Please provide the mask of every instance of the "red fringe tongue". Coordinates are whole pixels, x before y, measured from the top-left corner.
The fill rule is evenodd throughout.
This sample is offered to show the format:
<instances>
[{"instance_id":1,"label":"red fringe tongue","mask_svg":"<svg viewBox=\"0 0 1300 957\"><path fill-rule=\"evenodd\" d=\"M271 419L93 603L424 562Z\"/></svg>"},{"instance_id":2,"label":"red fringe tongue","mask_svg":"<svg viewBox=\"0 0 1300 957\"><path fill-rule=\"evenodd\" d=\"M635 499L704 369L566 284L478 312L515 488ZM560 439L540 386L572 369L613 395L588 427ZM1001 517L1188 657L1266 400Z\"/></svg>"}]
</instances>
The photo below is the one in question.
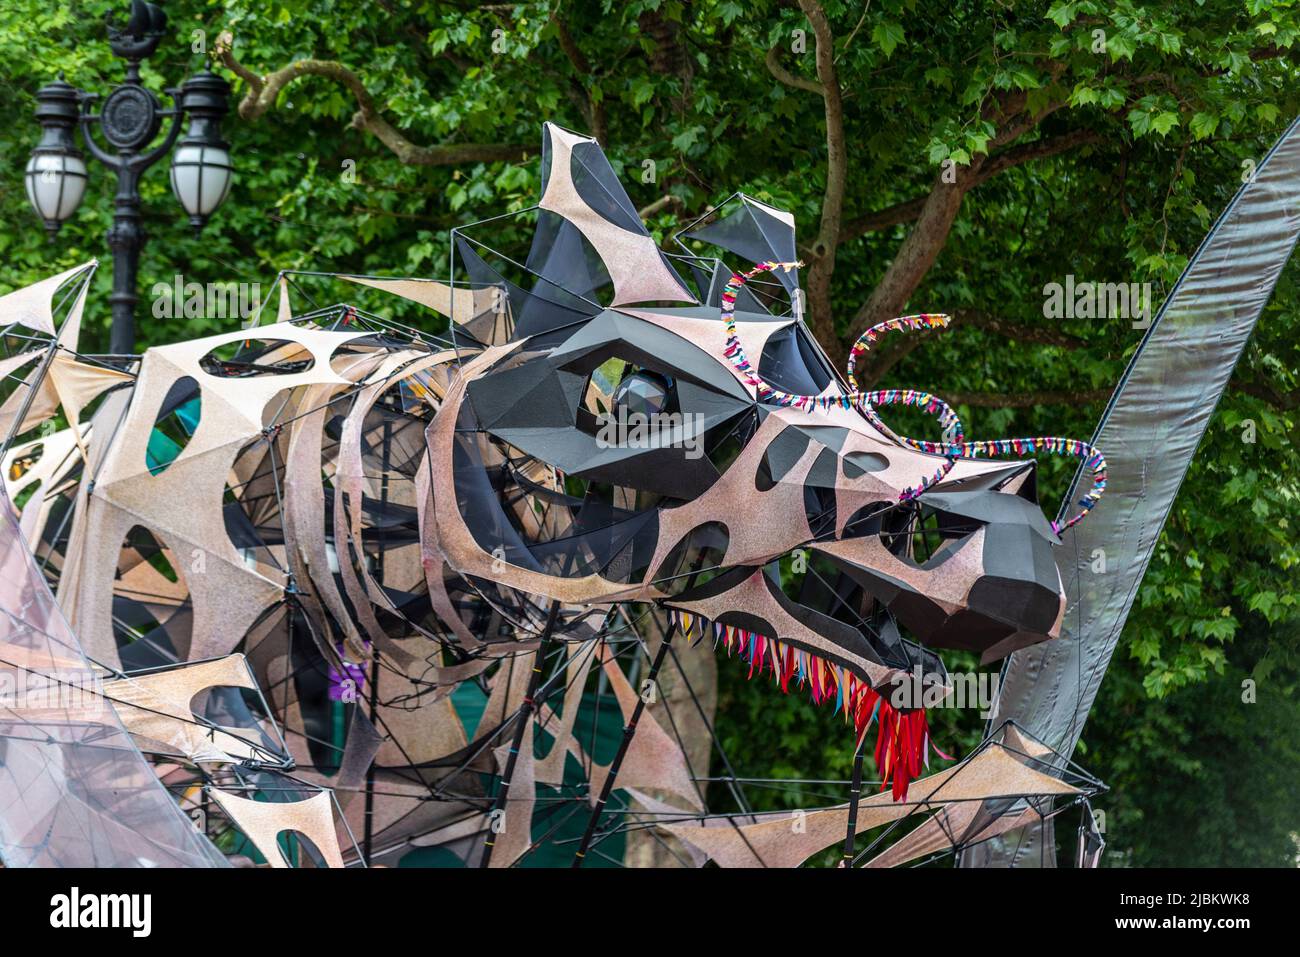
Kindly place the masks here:
<instances>
[{"instance_id":1,"label":"red fringe tongue","mask_svg":"<svg viewBox=\"0 0 1300 957\"><path fill-rule=\"evenodd\" d=\"M924 708L905 713L895 710L883 697L880 702L879 728L875 752L876 764L882 775L882 784L887 785L892 781L892 793L896 801L905 799L910 782L921 775L928 743L928 724Z\"/></svg>"},{"instance_id":2,"label":"red fringe tongue","mask_svg":"<svg viewBox=\"0 0 1300 957\"><path fill-rule=\"evenodd\" d=\"M894 801L905 800L910 782L921 775L929 743L928 724L924 708L902 713L854 674L819 657L763 635L713 622L715 646L721 643L730 657L733 653L749 660L749 679L768 668L783 693L788 693L791 677L802 687L807 681L814 703L834 702L836 711L843 709L846 721L852 719L859 747L874 717L878 726L874 760L882 779L882 790L891 786ZM700 639L708 632L708 623L698 616L670 608L670 616L688 638L697 630Z\"/></svg>"}]
</instances>

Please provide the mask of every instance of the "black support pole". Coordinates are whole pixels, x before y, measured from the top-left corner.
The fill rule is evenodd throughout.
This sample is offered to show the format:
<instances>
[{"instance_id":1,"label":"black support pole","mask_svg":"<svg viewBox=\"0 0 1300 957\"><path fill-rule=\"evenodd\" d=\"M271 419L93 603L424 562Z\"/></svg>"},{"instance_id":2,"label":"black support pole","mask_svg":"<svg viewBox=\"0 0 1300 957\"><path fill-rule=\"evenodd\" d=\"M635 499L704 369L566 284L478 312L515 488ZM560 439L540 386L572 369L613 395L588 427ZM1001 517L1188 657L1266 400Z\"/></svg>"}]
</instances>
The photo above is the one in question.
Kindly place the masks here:
<instances>
[{"instance_id":1,"label":"black support pole","mask_svg":"<svg viewBox=\"0 0 1300 957\"><path fill-rule=\"evenodd\" d=\"M363 843L363 853L367 867L373 865L374 807L376 772L375 760L372 759L366 773ZM389 496L389 480L391 437L391 420L386 416L383 423L381 479L381 512L386 510ZM372 647L372 656L370 664L369 712L371 720L377 728L382 722L377 713L379 698L378 687L381 663L379 646ZM377 579L382 586L384 579L384 550L381 544L377 556L376 565ZM357 547L364 560L364 553L361 547L362 543L358 542Z\"/></svg>"},{"instance_id":2,"label":"black support pole","mask_svg":"<svg viewBox=\"0 0 1300 957\"><path fill-rule=\"evenodd\" d=\"M22 425L27 416L35 397L52 362L60 347L56 342L51 342L45 355L42 359L37 371L29 380L28 391L23 400L7 436L0 448L0 453L5 452L17 437L22 434Z\"/></svg>"},{"instance_id":3,"label":"black support pole","mask_svg":"<svg viewBox=\"0 0 1300 957\"><path fill-rule=\"evenodd\" d=\"M575 868L581 867L593 839L607 802L612 792L617 775L634 736L646 704L645 697L640 695L626 727L617 752L606 776L600 794L589 818L587 826L571 866ZM664 637L653 660L647 679L653 686L668 652L677 627L674 620L665 631Z\"/></svg>"},{"instance_id":4,"label":"black support pole","mask_svg":"<svg viewBox=\"0 0 1300 957\"><path fill-rule=\"evenodd\" d=\"M113 290L109 298L112 314L110 350L115 355L131 355L135 348L135 308L139 300L137 282L140 254L146 238L141 219L139 188L140 172L134 154L123 155L117 170L118 189L114 201L114 220L107 237L113 260Z\"/></svg>"},{"instance_id":5,"label":"black support pole","mask_svg":"<svg viewBox=\"0 0 1300 957\"><path fill-rule=\"evenodd\" d=\"M492 823L505 808L508 798L511 782L523 740L524 734L537 706L536 697L551 636L560 612L560 601L554 599L533 661L533 666L524 700L517 715L512 744L508 754L500 788L489 816L489 826L480 863L481 868L489 867L495 841L496 832L492 830Z\"/></svg>"},{"instance_id":6,"label":"black support pole","mask_svg":"<svg viewBox=\"0 0 1300 957\"><path fill-rule=\"evenodd\" d=\"M862 783L865 740L865 734L863 740L859 742L855 753L851 785L846 838L841 867L848 868L852 866L857 826L857 822Z\"/></svg>"}]
</instances>

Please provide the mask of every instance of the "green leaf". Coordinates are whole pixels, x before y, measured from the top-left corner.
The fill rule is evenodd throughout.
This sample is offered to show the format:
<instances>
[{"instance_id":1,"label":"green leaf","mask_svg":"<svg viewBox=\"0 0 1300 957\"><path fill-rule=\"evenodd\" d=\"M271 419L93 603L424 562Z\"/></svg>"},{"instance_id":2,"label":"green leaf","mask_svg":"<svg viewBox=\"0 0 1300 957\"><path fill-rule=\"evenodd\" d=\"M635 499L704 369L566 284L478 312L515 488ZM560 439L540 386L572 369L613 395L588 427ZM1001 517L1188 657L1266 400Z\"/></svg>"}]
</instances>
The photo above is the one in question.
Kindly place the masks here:
<instances>
[{"instance_id":1,"label":"green leaf","mask_svg":"<svg viewBox=\"0 0 1300 957\"><path fill-rule=\"evenodd\" d=\"M1219 117L1215 114L1203 112L1195 112L1189 123L1189 128L1194 138L1199 139L1206 139L1213 135L1219 124Z\"/></svg>"},{"instance_id":2,"label":"green leaf","mask_svg":"<svg viewBox=\"0 0 1300 957\"><path fill-rule=\"evenodd\" d=\"M1179 125L1180 119L1178 114L1174 112L1162 112L1153 117L1151 123L1151 127L1162 136L1166 135L1173 129Z\"/></svg>"},{"instance_id":3,"label":"green leaf","mask_svg":"<svg viewBox=\"0 0 1300 957\"><path fill-rule=\"evenodd\" d=\"M944 89L952 89L952 72L947 66L935 66L926 70L924 74L925 81L930 85Z\"/></svg>"},{"instance_id":4,"label":"green leaf","mask_svg":"<svg viewBox=\"0 0 1300 957\"><path fill-rule=\"evenodd\" d=\"M1099 103L1101 98L1101 94L1099 90L1088 86L1082 83L1078 83L1070 94L1070 106L1081 106Z\"/></svg>"},{"instance_id":5,"label":"green leaf","mask_svg":"<svg viewBox=\"0 0 1300 957\"><path fill-rule=\"evenodd\" d=\"M723 0L718 7L718 11L722 18L724 23L729 26L737 19L744 14L745 10L744 6L733 0Z\"/></svg>"},{"instance_id":6,"label":"green leaf","mask_svg":"<svg viewBox=\"0 0 1300 957\"><path fill-rule=\"evenodd\" d=\"M1106 47L1112 62L1117 62L1121 59L1132 60L1137 47L1136 41L1124 34L1119 33L1107 36Z\"/></svg>"},{"instance_id":7,"label":"green leaf","mask_svg":"<svg viewBox=\"0 0 1300 957\"><path fill-rule=\"evenodd\" d=\"M1046 17L1063 29L1076 18L1076 5L1068 2L1061 2L1057 1L1049 7Z\"/></svg>"},{"instance_id":8,"label":"green leaf","mask_svg":"<svg viewBox=\"0 0 1300 957\"><path fill-rule=\"evenodd\" d=\"M904 41L904 29L902 25L894 21L884 20L874 27L872 33L872 39L885 55L887 59L891 57L896 47Z\"/></svg>"},{"instance_id":9,"label":"green leaf","mask_svg":"<svg viewBox=\"0 0 1300 957\"><path fill-rule=\"evenodd\" d=\"M684 153L689 152L691 148L696 142L700 134L704 132L703 127L693 126L673 137L672 144L677 150Z\"/></svg>"},{"instance_id":10,"label":"green leaf","mask_svg":"<svg viewBox=\"0 0 1300 957\"><path fill-rule=\"evenodd\" d=\"M629 87L632 94L633 105L639 107L649 103L655 94L655 84L647 77L638 77L633 80Z\"/></svg>"}]
</instances>

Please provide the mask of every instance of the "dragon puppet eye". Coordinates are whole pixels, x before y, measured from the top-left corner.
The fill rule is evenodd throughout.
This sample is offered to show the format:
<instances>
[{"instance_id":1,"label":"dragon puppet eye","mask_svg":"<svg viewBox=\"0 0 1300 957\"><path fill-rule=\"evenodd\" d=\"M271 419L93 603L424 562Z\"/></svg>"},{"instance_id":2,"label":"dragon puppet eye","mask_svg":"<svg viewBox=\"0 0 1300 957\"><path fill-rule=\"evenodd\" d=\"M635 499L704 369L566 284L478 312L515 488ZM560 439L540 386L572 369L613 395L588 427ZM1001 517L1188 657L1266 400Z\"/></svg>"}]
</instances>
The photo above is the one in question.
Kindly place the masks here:
<instances>
[{"instance_id":1,"label":"dragon puppet eye","mask_svg":"<svg viewBox=\"0 0 1300 957\"><path fill-rule=\"evenodd\" d=\"M672 389L671 381L660 374L643 370L639 370L621 379L613 397L614 409L626 409L628 414L639 413L649 415L664 412L669 405Z\"/></svg>"}]
</instances>

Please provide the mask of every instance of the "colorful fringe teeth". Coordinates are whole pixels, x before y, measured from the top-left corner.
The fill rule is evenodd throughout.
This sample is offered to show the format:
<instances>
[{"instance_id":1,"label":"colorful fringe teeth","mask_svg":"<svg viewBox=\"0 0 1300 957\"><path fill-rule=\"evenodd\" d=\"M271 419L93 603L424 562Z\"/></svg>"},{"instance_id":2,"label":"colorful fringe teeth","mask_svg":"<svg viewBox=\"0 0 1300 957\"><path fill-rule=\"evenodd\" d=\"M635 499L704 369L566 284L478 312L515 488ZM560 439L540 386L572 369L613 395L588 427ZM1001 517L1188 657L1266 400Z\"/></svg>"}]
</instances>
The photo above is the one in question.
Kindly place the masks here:
<instances>
[{"instance_id":1,"label":"colorful fringe teeth","mask_svg":"<svg viewBox=\"0 0 1300 957\"><path fill-rule=\"evenodd\" d=\"M899 497L900 502L915 499L944 478L959 459L1006 454L1031 455L1037 452L1074 456L1092 472L1092 487L1078 502L1080 512L1063 523L1050 522L1057 535L1079 522L1097 504L1107 485L1107 464L1102 452L1081 440L1051 436L966 442L961 418L945 401L928 393L912 390L861 391L854 374L858 359L885 333L946 327L951 320L947 315L923 313L891 319L868 328L854 343L847 362L847 377L851 391L845 394L819 396L791 394L775 388L764 381L749 362L737 334L734 308L740 287L762 272L796 269L802 263L781 263L768 261L744 273L734 273L721 295L721 312L727 336L724 354L763 402L807 410L857 407L881 433L902 445L924 453L943 456L945 460L932 475L924 476L916 487L905 488ZM937 417L946 440L933 443L897 434L883 422L873 408L877 405L912 405Z\"/></svg>"},{"instance_id":2,"label":"colorful fringe teeth","mask_svg":"<svg viewBox=\"0 0 1300 957\"><path fill-rule=\"evenodd\" d=\"M733 654L749 664L749 679L768 669L783 693L789 693L790 680L795 679L798 687L808 685L814 703L821 705L833 701L835 713L843 711L846 723L853 721L859 747L874 718L878 726L875 759L882 781L882 790L891 787L895 801L905 799L909 784L929 766L928 752L932 749L944 760L953 760L931 744L924 708L901 713L867 683L844 667L770 637L736 627L708 621L701 616L669 608L670 618L688 639L694 634L701 639L712 630L715 648L722 644L730 658Z\"/></svg>"}]
</instances>

